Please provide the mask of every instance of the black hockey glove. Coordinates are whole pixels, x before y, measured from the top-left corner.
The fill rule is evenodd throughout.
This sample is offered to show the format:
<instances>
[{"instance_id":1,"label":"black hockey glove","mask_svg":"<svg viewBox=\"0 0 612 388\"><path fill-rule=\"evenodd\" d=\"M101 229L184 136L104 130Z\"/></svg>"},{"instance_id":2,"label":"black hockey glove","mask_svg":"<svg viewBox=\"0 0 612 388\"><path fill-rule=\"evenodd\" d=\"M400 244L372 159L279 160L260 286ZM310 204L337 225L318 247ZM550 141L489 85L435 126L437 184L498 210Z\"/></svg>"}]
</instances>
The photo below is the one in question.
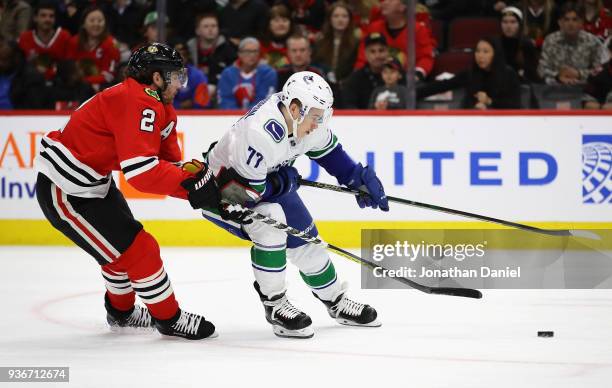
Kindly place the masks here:
<instances>
[{"instance_id":1,"label":"black hockey glove","mask_svg":"<svg viewBox=\"0 0 612 388\"><path fill-rule=\"evenodd\" d=\"M211 169L206 164L195 159L182 165L183 170L194 174L194 176L186 179L180 185L188 191L188 198L191 206L195 209L209 208L216 209L220 209L220 194Z\"/></svg>"}]
</instances>

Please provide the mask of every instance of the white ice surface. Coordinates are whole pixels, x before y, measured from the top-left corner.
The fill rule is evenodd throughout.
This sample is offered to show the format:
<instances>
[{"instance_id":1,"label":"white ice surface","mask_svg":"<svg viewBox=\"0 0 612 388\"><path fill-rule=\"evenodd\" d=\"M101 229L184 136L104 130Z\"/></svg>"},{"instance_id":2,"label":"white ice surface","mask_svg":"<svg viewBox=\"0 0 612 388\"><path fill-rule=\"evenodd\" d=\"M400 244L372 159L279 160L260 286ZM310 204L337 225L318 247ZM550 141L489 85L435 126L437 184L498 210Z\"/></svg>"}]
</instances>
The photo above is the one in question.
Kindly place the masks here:
<instances>
[{"instance_id":1,"label":"white ice surface","mask_svg":"<svg viewBox=\"0 0 612 388\"><path fill-rule=\"evenodd\" d=\"M394 387L555 387L612 387L612 290L585 291L496 291L484 290L484 300L429 295L407 290L360 290L358 265L336 256L334 261L340 275L351 283L352 297L376 306L383 324L382 328L351 328L338 325L328 317L323 307L307 290L294 267L289 266L289 294L294 303L312 316L316 336L308 340L277 339L264 319L263 310L254 290L248 249L161 249L165 264L181 306L189 311L202 313L217 326L219 338L204 341L164 340L156 333L115 334L106 329L103 302L103 285L98 267L93 260L76 248L37 247L1 247L0 255L0 366L70 366L70 384L38 384L34 386L115 387ZM555 338L537 338L537 330L553 330Z\"/></svg>"}]
</instances>

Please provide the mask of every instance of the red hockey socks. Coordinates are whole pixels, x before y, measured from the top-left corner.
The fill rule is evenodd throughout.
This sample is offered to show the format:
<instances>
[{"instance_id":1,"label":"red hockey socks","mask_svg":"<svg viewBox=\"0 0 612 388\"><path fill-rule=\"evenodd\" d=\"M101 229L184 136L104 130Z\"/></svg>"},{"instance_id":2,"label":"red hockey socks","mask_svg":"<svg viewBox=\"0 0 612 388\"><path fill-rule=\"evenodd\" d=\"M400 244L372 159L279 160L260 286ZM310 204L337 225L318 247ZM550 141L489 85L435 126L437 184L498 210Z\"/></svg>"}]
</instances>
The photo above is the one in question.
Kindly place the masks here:
<instances>
[{"instance_id":1,"label":"red hockey socks","mask_svg":"<svg viewBox=\"0 0 612 388\"><path fill-rule=\"evenodd\" d=\"M171 284L162 263L159 246L153 236L142 229L137 235L132 244L113 264L127 273L132 288L147 306L152 316L162 321L171 318L178 312L178 304L175 298ZM111 303L115 306L115 300L119 299L117 307L128 301L116 294L111 297Z\"/></svg>"}]
</instances>

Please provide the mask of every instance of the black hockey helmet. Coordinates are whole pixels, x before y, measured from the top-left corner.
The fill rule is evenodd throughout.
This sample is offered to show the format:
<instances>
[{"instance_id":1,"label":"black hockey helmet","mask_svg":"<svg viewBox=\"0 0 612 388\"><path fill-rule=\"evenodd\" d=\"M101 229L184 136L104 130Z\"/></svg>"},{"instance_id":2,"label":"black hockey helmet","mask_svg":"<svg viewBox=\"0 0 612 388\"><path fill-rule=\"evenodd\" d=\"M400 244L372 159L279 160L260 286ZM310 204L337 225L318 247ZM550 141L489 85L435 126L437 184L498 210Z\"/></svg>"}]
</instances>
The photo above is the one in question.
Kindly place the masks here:
<instances>
[{"instance_id":1,"label":"black hockey helmet","mask_svg":"<svg viewBox=\"0 0 612 388\"><path fill-rule=\"evenodd\" d=\"M154 72L159 72L167 83L169 83L172 72L178 72L181 78L180 80L181 84L186 84L186 72L183 63L183 59L177 50L163 43L151 43L140 48L133 53L129 60L127 68L127 75L141 83L146 84L152 83L152 77Z\"/></svg>"}]
</instances>

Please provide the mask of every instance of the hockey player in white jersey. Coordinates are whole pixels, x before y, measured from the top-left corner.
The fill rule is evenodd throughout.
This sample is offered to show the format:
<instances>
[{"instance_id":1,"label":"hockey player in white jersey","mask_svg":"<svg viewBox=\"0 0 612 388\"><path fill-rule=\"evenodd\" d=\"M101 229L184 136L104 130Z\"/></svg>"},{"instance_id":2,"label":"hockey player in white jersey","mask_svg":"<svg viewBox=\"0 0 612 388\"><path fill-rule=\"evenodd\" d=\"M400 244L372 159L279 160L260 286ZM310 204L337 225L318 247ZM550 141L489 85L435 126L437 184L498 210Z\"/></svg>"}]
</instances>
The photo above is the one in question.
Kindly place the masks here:
<instances>
[{"instance_id":1,"label":"hockey player in white jersey","mask_svg":"<svg viewBox=\"0 0 612 388\"><path fill-rule=\"evenodd\" d=\"M354 162L346 153L328 126L332 113L333 94L327 82L317 74L310 72L298 72L291 76L279 93L274 94L254 107L231 128L206 154L207 162L217 178L222 198L252 208L258 212L316 236L318 233L311 216L297 193L299 174L292 165L296 158L304 154L317 162L344 185L370 192L370 197L356 197L360 207L374 207L388 212L388 204L383 187L373 169ZM360 326L380 326L375 309L368 305L356 302L346 297L347 285L339 281L333 264L324 248L307 243L265 224L248 220L241 224L225 220L213 209L203 211L204 216L218 225L239 236L252 241L251 260L256 281L254 285L264 306L266 317L276 335L283 337L309 338L313 336L310 317L292 304L286 297L285 267L288 259L299 268L301 276L316 297L324 303L330 316L342 324Z\"/></svg>"}]
</instances>

